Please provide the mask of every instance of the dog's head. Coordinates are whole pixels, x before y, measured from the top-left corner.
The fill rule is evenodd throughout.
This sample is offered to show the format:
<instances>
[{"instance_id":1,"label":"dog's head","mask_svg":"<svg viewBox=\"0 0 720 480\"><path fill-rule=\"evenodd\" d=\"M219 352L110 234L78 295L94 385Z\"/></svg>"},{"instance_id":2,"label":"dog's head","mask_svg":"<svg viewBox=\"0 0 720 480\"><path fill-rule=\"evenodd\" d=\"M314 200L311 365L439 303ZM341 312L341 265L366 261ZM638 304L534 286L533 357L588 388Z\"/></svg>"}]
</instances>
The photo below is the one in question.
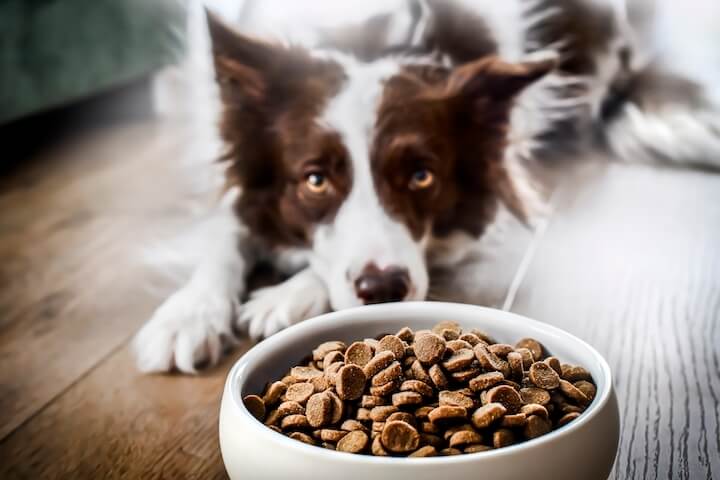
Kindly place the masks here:
<instances>
[{"instance_id":1,"label":"dog's head","mask_svg":"<svg viewBox=\"0 0 720 480\"><path fill-rule=\"evenodd\" d=\"M503 163L512 103L517 93L552 69L553 62L508 64L493 56L452 68L436 64L387 58L365 63L343 54L311 52L299 48L274 45L240 35L212 17L209 22L213 44L214 61L224 110L221 125L222 136L227 144L228 180L242 191L236 206L238 214L254 233L276 247L299 246L310 249L312 266L326 280L332 305L335 309L380 301L425 299L429 286L425 252L432 239L462 232L478 237L493 218L500 202L521 219L525 218L524 206Z\"/></svg>"}]
</instances>

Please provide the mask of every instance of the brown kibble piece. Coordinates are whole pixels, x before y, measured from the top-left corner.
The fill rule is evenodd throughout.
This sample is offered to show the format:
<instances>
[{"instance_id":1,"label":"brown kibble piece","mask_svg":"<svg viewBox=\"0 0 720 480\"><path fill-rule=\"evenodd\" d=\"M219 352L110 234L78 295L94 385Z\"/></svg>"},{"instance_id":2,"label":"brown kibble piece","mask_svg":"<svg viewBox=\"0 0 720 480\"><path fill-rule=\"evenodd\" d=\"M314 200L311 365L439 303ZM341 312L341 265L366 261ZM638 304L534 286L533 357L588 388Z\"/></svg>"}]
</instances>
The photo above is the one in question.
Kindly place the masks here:
<instances>
[{"instance_id":1,"label":"brown kibble piece","mask_svg":"<svg viewBox=\"0 0 720 480\"><path fill-rule=\"evenodd\" d=\"M285 398L290 401L294 401L300 404L305 404L312 394L315 393L313 384L306 382L299 382L289 386L285 394Z\"/></svg>"},{"instance_id":2,"label":"brown kibble piece","mask_svg":"<svg viewBox=\"0 0 720 480\"><path fill-rule=\"evenodd\" d=\"M281 419L282 418L280 414L279 414L277 410L271 410L267 415L265 419L264 424L268 426L273 426L277 424Z\"/></svg>"},{"instance_id":3,"label":"brown kibble piece","mask_svg":"<svg viewBox=\"0 0 720 480\"><path fill-rule=\"evenodd\" d=\"M378 435L373 439L371 447L371 451L373 455L378 456L388 456L389 454L382 445L381 441L381 437Z\"/></svg>"},{"instance_id":4,"label":"brown kibble piece","mask_svg":"<svg viewBox=\"0 0 720 480\"><path fill-rule=\"evenodd\" d=\"M456 372L465 369L471 365L475 359L475 353L470 349L465 348L455 351L449 359L443 362L443 367L449 372Z\"/></svg>"},{"instance_id":5,"label":"brown kibble piece","mask_svg":"<svg viewBox=\"0 0 720 480\"><path fill-rule=\"evenodd\" d=\"M433 446L437 449L439 449L443 447L445 443L443 439L437 435L429 433L421 433L420 435L422 443Z\"/></svg>"},{"instance_id":6,"label":"brown kibble piece","mask_svg":"<svg viewBox=\"0 0 720 480\"><path fill-rule=\"evenodd\" d=\"M530 415L527 419L523 432L526 438L531 439L536 438L547 433L551 430L551 426L550 422L546 419L536 415Z\"/></svg>"},{"instance_id":7,"label":"brown kibble piece","mask_svg":"<svg viewBox=\"0 0 720 480\"><path fill-rule=\"evenodd\" d=\"M560 427L566 425L580 416L580 413L576 412L572 412L566 414L560 418L557 422L557 426Z\"/></svg>"},{"instance_id":8,"label":"brown kibble piece","mask_svg":"<svg viewBox=\"0 0 720 480\"><path fill-rule=\"evenodd\" d=\"M534 387L528 387L526 388L521 388L520 393L523 403L528 404L535 404L546 405L550 403L551 397L549 393L545 390L540 388Z\"/></svg>"},{"instance_id":9,"label":"brown kibble piece","mask_svg":"<svg viewBox=\"0 0 720 480\"><path fill-rule=\"evenodd\" d=\"M324 372L312 367L299 366L291 368L291 375L299 381L309 381L314 378L322 376Z\"/></svg>"},{"instance_id":10,"label":"brown kibble piece","mask_svg":"<svg viewBox=\"0 0 720 480\"><path fill-rule=\"evenodd\" d=\"M279 381L271 384L268 388L264 396L263 395L263 400L266 406L272 406L278 403L280 399L285 393L288 387L285 383Z\"/></svg>"},{"instance_id":11,"label":"brown kibble piece","mask_svg":"<svg viewBox=\"0 0 720 480\"><path fill-rule=\"evenodd\" d=\"M345 362L348 364L354 364L363 367L371 360L374 354L372 349L366 342L354 342L349 346L345 352Z\"/></svg>"},{"instance_id":12,"label":"brown kibble piece","mask_svg":"<svg viewBox=\"0 0 720 480\"><path fill-rule=\"evenodd\" d=\"M535 416L539 416L546 419L549 417L549 413L546 407L542 405L538 404L528 404L521 407L521 412L527 416L525 417Z\"/></svg>"},{"instance_id":13,"label":"brown kibble piece","mask_svg":"<svg viewBox=\"0 0 720 480\"><path fill-rule=\"evenodd\" d=\"M323 360L326 355L332 352L339 351L344 351L346 347L345 343L341 341L329 341L321 344L313 350L313 358L315 361L319 361Z\"/></svg>"},{"instance_id":14,"label":"brown kibble piece","mask_svg":"<svg viewBox=\"0 0 720 480\"><path fill-rule=\"evenodd\" d=\"M331 404L332 406L331 411L331 415L330 424L338 424L344 415L344 410L345 410L343 401L339 397L336 393L331 390L325 392L331 400Z\"/></svg>"},{"instance_id":15,"label":"brown kibble piece","mask_svg":"<svg viewBox=\"0 0 720 480\"><path fill-rule=\"evenodd\" d=\"M504 405L497 403L489 403L482 406L474 412L471 419L472 423L476 428L481 429L486 428L506 414L507 410Z\"/></svg>"},{"instance_id":16,"label":"brown kibble piece","mask_svg":"<svg viewBox=\"0 0 720 480\"><path fill-rule=\"evenodd\" d=\"M420 448L414 452L407 456L410 457L417 458L437 456L437 451L435 447L431 445L427 445Z\"/></svg>"},{"instance_id":17,"label":"brown kibble piece","mask_svg":"<svg viewBox=\"0 0 720 480\"><path fill-rule=\"evenodd\" d=\"M513 414L518 412L523 403L519 393L514 388L507 385L502 385L491 388L487 393L487 403L500 403L507 409L508 413Z\"/></svg>"},{"instance_id":18,"label":"brown kibble piece","mask_svg":"<svg viewBox=\"0 0 720 480\"><path fill-rule=\"evenodd\" d=\"M431 406L423 406L416 409L415 409L414 413L415 417L419 420L427 420L428 418L428 414L435 408Z\"/></svg>"},{"instance_id":19,"label":"brown kibble piece","mask_svg":"<svg viewBox=\"0 0 720 480\"><path fill-rule=\"evenodd\" d=\"M434 394L434 389L429 385L421 381L417 380L405 380L400 386L400 391L409 391L418 393L426 397L432 397Z\"/></svg>"},{"instance_id":20,"label":"brown kibble piece","mask_svg":"<svg viewBox=\"0 0 720 480\"><path fill-rule=\"evenodd\" d=\"M467 454L485 452L485 451L492 450L492 447L486 445L478 444L476 445L471 445L463 449L463 452Z\"/></svg>"},{"instance_id":21,"label":"brown kibble piece","mask_svg":"<svg viewBox=\"0 0 720 480\"><path fill-rule=\"evenodd\" d=\"M372 408L377 406L381 406L387 404L384 398L379 396L367 395L363 395L361 401L361 407L368 408Z\"/></svg>"},{"instance_id":22,"label":"brown kibble piece","mask_svg":"<svg viewBox=\"0 0 720 480\"><path fill-rule=\"evenodd\" d=\"M441 391L439 394L439 402L440 406L455 406L462 407L469 410L473 408L474 404L474 400L465 395L457 392L449 391Z\"/></svg>"},{"instance_id":23,"label":"brown kibble piece","mask_svg":"<svg viewBox=\"0 0 720 480\"><path fill-rule=\"evenodd\" d=\"M447 330L452 331L458 335L458 336L462 333L462 329L460 325L455 321L445 320L438 323L432 327L431 331L437 335L441 335L443 331Z\"/></svg>"},{"instance_id":24,"label":"brown kibble piece","mask_svg":"<svg viewBox=\"0 0 720 480\"><path fill-rule=\"evenodd\" d=\"M440 433L440 427L428 421L423 421L425 422L421 422L419 428L423 433L427 433L434 434Z\"/></svg>"},{"instance_id":25,"label":"brown kibble piece","mask_svg":"<svg viewBox=\"0 0 720 480\"><path fill-rule=\"evenodd\" d=\"M408 327L404 327L396 333L396 336L402 340L408 343L412 342L414 338L414 332Z\"/></svg>"},{"instance_id":26,"label":"brown kibble piece","mask_svg":"<svg viewBox=\"0 0 720 480\"><path fill-rule=\"evenodd\" d=\"M391 381L385 384L371 387L370 390L371 395L375 396L384 397L394 392L397 388L397 384L395 381Z\"/></svg>"},{"instance_id":27,"label":"brown kibble piece","mask_svg":"<svg viewBox=\"0 0 720 480\"><path fill-rule=\"evenodd\" d=\"M514 352L514 346L507 344L492 344L487 347L489 351L498 356L503 358L507 357L508 353Z\"/></svg>"},{"instance_id":28,"label":"brown kibble piece","mask_svg":"<svg viewBox=\"0 0 720 480\"><path fill-rule=\"evenodd\" d=\"M453 340L446 343L446 347L448 350L452 350L452 352L457 352L460 350L466 349L472 351L473 345L464 340L458 339L457 340Z\"/></svg>"},{"instance_id":29,"label":"brown kibble piece","mask_svg":"<svg viewBox=\"0 0 720 480\"><path fill-rule=\"evenodd\" d=\"M428 413L428 417L431 422L437 424L444 424L467 419L467 411L464 407L448 406L439 406Z\"/></svg>"},{"instance_id":30,"label":"brown kibble piece","mask_svg":"<svg viewBox=\"0 0 720 480\"><path fill-rule=\"evenodd\" d=\"M523 413L516 414L508 415L503 416L500 425L501 427L512 428L522 427L526 424L527 416Z\"/></svg>"},{"instance_id":31,"label":"brown kibble piece","mask_svg":"<svg viewBox=\"0 0 720 480\"><path fill-rule=\"evenodd\" d=\"M516 348L527 348L532 353L534 361L541 361L543 354L543 346L538 341L531 338L523 338L515 344Z\"/></svg>"},{"instance_id":32,"label":"brown kibble piece","mask_svg":"<svg viewBox=\"0 0 720 480\"><path fill-rule=\"evenodd\" d=\"M461 455L463 452L461 450L454 448L445 448L441 450L440 449L439 454L442 456L446 456Z\"/></svg>"},{"instance_id":33,"label":"brown kibble piece","mask_svg":"<svg viewBox=\"0 0 720 480\"><path fill-rule=\"evenodd\" d=\"M381 435L381 440L385 449L394 453L405 453L413 451L417 449L419 445L420 437L416 429L407 423L402 421L393 421L386 423Z\"/></svg>"},{"instance_id":34,"label":"brown kibble piece","mask_svg":"<svg viewBox=\"0 0 720 480\"><path fill-rule=\"evenodd\" d=\"M247 395L243 400L245 406L250 413L257 419L262 422L264 420L266 412L265 403L259 396L255 395Z\"/></svg>"},{"instance_id":35,"label":"brown kibble piece","mask_svg":"<svg viewBox=\"0 0 720 480\"><path fill-rule=\"evenodd\" d=\"M551 356L546 358L543 361L549 365L559 375L562 375L562 369L560 361L555 357Z\"/></svg>"},{"instance_id":36,"label":"brown kibble piece","mask_svg":"<svg viewBox=\"0 0 720 480\"><path fill-rule=\"evenodd\" d=\"M474 432L475 430L472 425L468 424L462 424L460 425L449 426L443 433L443 436L446 441L450 439L455 433L463 431L467 431Z\"/></svg>"},{"instance_id":37,"label":"brown kibble piece","mask_svg":"<svg viewBox=\"0 0 720 480\"><path fill-rule=\"evenodd\" d=\"M329 353L323 358L322 363L323 371L327 370L329 366L335 363L344 363L344 356L342 352L338 351L334 351Z\"/></svg>"},{"instance_id":38,"label":"brown kibble piece","mask_svg":"<svg viewBox=\"0 0 720 480\"><path fill-rule=\"evenodd\" d=\"M493 433L493 448L500 448L511 445L515 442L515 436L511 430L504 428L500 428Z\"/></svg>"},{"instance_id":39,"label":"brown kibble piece","mask_svg":"<svg viewBox=\"0 0 720 480\"><path fill-rule=\"evenodd\" d=\"M305 409L302 405L297 402L293 401L285 401L278 406L277 410L280 417L284 417L288 415L301 414L305 414Z\"/></svg>"},{"instance_id":40,"label":"brown kibble piece","mask_svg":"<svg viewBox=\"0 0 720 480\"><path fill-rule=\"evenodd\" d=\"M329 377L329 372L327 375L323 375L312 379L308 382L313 385L315 393L319 393L324 391L331 387L332 384Z\"/></svg>"},{"instance_id":41,"label":"brown kibble piece","mask_svg":"<svg viewBox=\"0 0 720 480\"><path fill-rule=\"evenodd\" d=\"M469 344L474 347L476 345L482 341L478 336L472 333L463 333L459 338L459 340L467 342Z\"/></svg>"},{"instance_id":42,"label":"brown kibble piece","mask_svg":"<svg viewBox=\"0 0 720 480\"><path fill-rule=\"evenodd\" d=\"M389 416L394 413L400 410L395 406L389 405L391 406L379 406L374 408L370 410L370 419L376 422L384 422L387 418Z\"/></svg>"},{"instance_id":43,"label":"brown kibble piece","mask_svg":"<svg viewBox=\"0 0 720 480\"><path fill-rule=\"evenodd\" d=\"M371 381L371 385L376 386L383 385L387 383L397 379L401 377L403 373L401 365L396 360L388 366L373 376Z\"/></svg>"},{"instance_id":44,"label":"brown kibble piece","mask_svg":"<svg viewBox=\"0 0 720 480\"><path fill-rule=\"evenodd\" d=\"M561 366L562 372L561 377L566 380L572 383L582 380L588 381L592 381L592 378L589 372L584 368L579 366L575 366L564 364Z\"/></svg>"},{"instance_id":45,"label":"brown kibble piece","mask_svg":"<svg viewBox=\"0 0 720 480\"><path fill-rule=\"evenodd\" d=\"M311 427L321 427L329 423L332 417L332 409L333 407L331 397L325 392L313 394L308 400L305 413Z\"/></svg>"},{"instance_id":46,"label":"brown kibble piece","mask_svg":"<svg viewBox=\"0 0 720 480\"><path fill-rule=\"evenodd\" d=\"M449 438L448 442L449 446L454 448L467 446L473 444L478 444L482 442L482 437L478 432L472 431L464 430L466 431L459 431L455 433Z\"/></svg>"},{"instance_id":47,"label":"brown kibble piece","mask_svg":"<svg viewBox=\"0 0 720 480\"><path fill-rule=\"evenodd\" d=\"M366 427L359 421L351 419L347 419L341 424L340 429L346 431L350 431L359 430L366 431Z\"/></svg>"},{"instance_id":48,"label":"brown kibble piece","mask_svg":"<svg viewBox=\"0 0 720 480\"><path fill-rule=\"evenodd\" d=\"M511 377L519 381L523 379L524 373L523 362L522 355L514 351L507 354L507 359L510 369Z\"/></svg>"},{"instance_id":49,"label":"brown kibble piece","mask_svg":"<svg viewBox=\"0 0 720 480\"><path fill-rule=\"evenodd\" d=\"M422 395L418 393L414 392L400 392L392 395L392 404L397 407L411 405L418 405L422 403L423 399Z\"/></svg>"},{"instance_id":50,"label":"brown kibble piece","mask_svg":"<svg viewBox=\"0 0 720 480\"><path fill-rule=\"evenodd\" d=\"M359 421L368 421L371 419L370 416L371 409L365 408L358 408L356 414L356 419Z\"/></svg>"},{"instance_id":51,"label":"brown kibble piece","mask_svg":"<svg viewBox=\"0 0 720 480\"><path fill-rule=\"evenodd\" d=\"M428 372L433 384L439 389L447 388L448 384L447 378L439 365L435 364L428 371Z\"/></svg>"},{"instance_id":52,"label":"brown kibble piece","mask_svg":"<svg viewBox=\"0 0 720 480\"><path fill-rule=\"evenodd\" d=\"M315 445L316 443L311 436L301 432L293 432L288 435L291 439L297 440L310 445Z\"/></svg>"},{"instance_id":53,"label":"brown kibble piece","mask_svg":"<svg viewBox=\"0 0 720 480\"><path fill-rule=\"evenodd\" d=\"M401 412L396 412L387 417L386 422L397 421L404 421L410 425L415 426L415 417L411 414L407 412Z\"/></svg>"},{"instance_id":54,"label":"brown kibble piece","mask_svg":"<svg viewBox=\"0 0 720 480\"><path fill-rule=\"evenodd\" d=\"M423 366L418 359L411 365L410 369L415 380L421 381L427 384L431 384L432 380L424 366Z\"/></svg>"},{"instance_id":55,"label":"brown kibble piece","mask_svg":"<svg viewBox=\"0 0 720 480\"><path fill-rule=\"evenodd\" d=\"M353 364L343 366L338 372L335 380L337 395L343 400L355 400L361 397L365 388L366 378L362 368Z\"/></svg>"},{"instance_id":56,"label":"brown kibble piece","mask_svg":"<svg viewBox=\"0 0 720 480\"><path fill-rule=\"evenodd\" d=\"M301 414L295 414L284 417L281 421L281 427L283 430L294 429L300 429L309 428L310 426L306 416Z\"/></svg>"},{"instance_id":57,"label":"brown kibble piece","mask_svg":"<svg viewBox=\"0 0 720 480\"><path fill-rule=\"evenodd\" d=\"M515 352L521 355L523 362L523 368L528 369L535 361L532 353L529 349L525 348L516 348Z\"/></svg>"},{"instance_id":58,"label":"brown kibble piece","mask_svg":"<svg viewBox=\"0 0 720 480\"><path fill-rule=\"evenodd\" d=\"M349 433L346 431L330 429L321 429L320 432L320 437L322 441L337 443Z\"/></svg>"},{"instance_id":59,"label":"brown kibble piece","mask_svg":"<svg viewBox=\"0 0 720 480\"><path fill-rule=\"evenodd\" d=\"M469 386L473 391L477 392L488 389L496 385L504 380L503 374L499 372L489 372L487 373L481 374L470 380Z\"/></svg>"},{"instance_id":60,"label":"brown kibble piece","mask_svg":"<svg viewBox=\"0 0 720 480\"><path fill-rule=\"evenodd\" d=\"M432 333L428 333L420 336L416 335L413 345L414 352L419 361L425 364L435 364L441 359L446 349L446 342L444 338Z\"/></svg>"},{"instance_id":61,"label":"brown kibble piece","mask_svg":"<svg viewBox=\"0 0 720 480\"><path fill-rule=\"evenodd\" d=\"M529 368L529 378L537 387L550 390L560 387L560 378L556 371L552 369L552 367L546 363L542 362L536 362Z\"/></svg>"},{"instance_id":62,"label":"brown kibble piece","mask_svg":"<svg viewBox=\"0 0 720 480\"><path fill-rule=\"evenodd\" d=\"M474 347L474 353L479 362L485 370L492 371L500 371L506 378L509 374L509 367L506 361L502 360L496 355L488 350L488 349L484 344L480 343Z\"/></svg>"},{"instance_id":63,"label":"brown kibble piece","mask_svg":"<svg viewBox=\"0 0 720 480\"><path fill-rule=\"evenodd\" d=\"M596 386L590 382L583 380L581 380L574 383L574 386L582 392L587 397L588 401L592 401L595 397L596 393Z\"/></svg>"},{"instance_id":64,"label":"brown kibble piece","mask_svg":"<svg viewBox=\"0 0 720 480\"><path fill-rule=\"evenodd\" d=\"M377 352L386 351L391 351L395 356L395 360L401 360L405 355L405 344L401 339L394 335L387 335L379 341L378 346Z\"/></svg>"},{"instance_id":65,"label":"brown kibble piece","mask_svg":"<svg viewBox=\"0 0 720 480\"><path fill-rule=\"evenodd\" d=\"M379 372L387 367L393 362L395 361L395 357L393 353L389 351L380 352L370 359L367 363L363 368L365 374L368 379L374 376Z\"/></svg>"},{"instance_id":66,"label":"brown kibble piece","mask_svg":"<svg viewBox=\"0 0 720 480\"><path fill-rule=\"evenodd\" d=\"M587 396L579 389L569 382L565 380L560 380L559 383L560 389L562 393L575 402L583 406L588 404L589 400Z\"/></svg>"},{"instance_id":67,"label":"brown kibble piece","mask_svg":"<svg viewBox=\"0 0 720 480\"><path fill-rule=\"evenodd\" d=\"M361 431L353 431L346 434L337 444L336 450L349 453L360 453L367 447L369 440L367 434Z\"/></svg>"}]
</instances>

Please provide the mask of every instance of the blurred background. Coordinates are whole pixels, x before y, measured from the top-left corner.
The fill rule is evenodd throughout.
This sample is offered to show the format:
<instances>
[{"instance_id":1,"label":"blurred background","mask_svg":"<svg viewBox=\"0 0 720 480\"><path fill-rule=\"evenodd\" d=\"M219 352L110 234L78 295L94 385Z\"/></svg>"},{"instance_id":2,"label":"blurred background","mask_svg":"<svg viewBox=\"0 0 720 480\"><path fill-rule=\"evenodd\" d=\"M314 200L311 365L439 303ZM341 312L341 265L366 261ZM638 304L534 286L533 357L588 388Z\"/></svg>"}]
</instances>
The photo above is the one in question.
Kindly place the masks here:
<instances>
[{"instance_id":1,"label":"blurred background","mask_svg":"<svg viewBox=\"0 0 720 480\"><path fill-rule=\"evenodd\" d=\"M335 28L395 9L405 0L204 0L0 0L0 357L0 478L224 478L216 441L217 404L227 368L249 345L245 342L224 364L198 378L138 375L128 345L134 333L178 282L167 266L193 250L162 247L191 237L217 200L221 177L215 161L221 148L216 135L217 103L203 8L208 7L245 31L313 45L315 28ZM487 272L467 272L466 285L478 293L478 302L522 313L566 329L591 343L611 361L623 409L624 429L615 478L712 478L720 473L718 346L720 342L720 179L716 173L590 161L579 173L548 175L549 214L534 232L514 225L497 238L485 261ZM720 91L720 0L582 0L612 4L627 14L638 42L648 54L665 58L677 72L691 72Z\"/></svg>"}]
</instances>

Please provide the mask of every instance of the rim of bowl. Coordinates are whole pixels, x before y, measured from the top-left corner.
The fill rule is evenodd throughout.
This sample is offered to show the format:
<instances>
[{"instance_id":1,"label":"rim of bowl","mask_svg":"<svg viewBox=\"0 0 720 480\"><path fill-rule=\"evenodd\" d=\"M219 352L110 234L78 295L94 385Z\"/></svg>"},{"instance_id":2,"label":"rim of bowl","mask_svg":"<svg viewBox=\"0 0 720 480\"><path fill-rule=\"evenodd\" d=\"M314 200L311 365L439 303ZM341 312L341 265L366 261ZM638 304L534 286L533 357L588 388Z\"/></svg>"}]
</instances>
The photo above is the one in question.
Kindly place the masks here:
<instances>
[{"instance_id":1,"label":"rim of bowl","mask_svg":"<svg viewBox=\"0 0 720 480\"><path fill-rule=\"evenodd\" d=\"M312 455L320 459L332 459L360 464L369 463L418 466L431 462L442 462L451 464L478 461L486 458L508 456L524 450L542 448L556 439L582 427L592 419L610 399L612 388L612 375L609 365L602 355L588 343L560 328L517 314L492 308L475 305L459 303L424 301L407 301L401 302L361 306L328 313L303 321L284 330L255 345L238 360L228 374L232 402L246 423L260 434L286 448L296 449L304 455ZM605 380L602 391L598 392L586 411L574 421L539 437L517 444L487 451L468 454L407 459L403 457L384 457L333 451L294 440L269 428L255 418L246 408L240 396L240 388L234 388L242 384L242 378L246 369L262 351L303 330L315 327L321 329L325 324L333 325L337 317L351 316L360 311L366 313L375 310L375 314L379 316L388 310L413 312L420 308L464 310L471 310L527 323L550 333L568 337L573 341L588 350L599 367ZM447 317L449 312L443 311L439 316Z\"/></svg>"}]
</instances>

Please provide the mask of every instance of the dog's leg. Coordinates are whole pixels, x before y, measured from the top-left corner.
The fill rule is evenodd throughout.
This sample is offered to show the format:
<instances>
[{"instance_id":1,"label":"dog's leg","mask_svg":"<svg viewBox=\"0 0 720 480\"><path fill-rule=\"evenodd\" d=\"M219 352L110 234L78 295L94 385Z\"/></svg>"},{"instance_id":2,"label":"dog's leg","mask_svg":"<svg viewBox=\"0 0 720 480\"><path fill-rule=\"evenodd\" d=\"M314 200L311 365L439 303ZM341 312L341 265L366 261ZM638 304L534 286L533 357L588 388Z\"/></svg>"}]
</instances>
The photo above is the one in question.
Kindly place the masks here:
<instances>
[{"instance_id":1,"label":"dog's leg","mask_svg":"<svg viewBox=\"0 0 720 480\"><path fill-rule=\"evenodd\" d=\"M138 333L133 342L138 368L145 372L165 372L175 367L183 373L195 373L199 365L209 366L217 363L228 343L234 343L232 324L237 311L238 300L245 287L246 260L242 258L240 246L243 234L241 227L230 211L224 211L208 225L208 243L201 259L189 282L165 301Z\"/></svg>"},{"instance_id":2,"label":"dog's leg","mask_svg":"<svg viewBox=\"0 0 720 480\"><path fill-rule=\"evenodd\" d=\"M297 273L284 282L275 286L260 289L254 292L248 302L242 305L238 320L239 328L247 330L251 338L256 339L269 336L282 329L306 319L329 311L329 299L326 286L319 276L308 267Z\"/></svg>"}]
</instances>

